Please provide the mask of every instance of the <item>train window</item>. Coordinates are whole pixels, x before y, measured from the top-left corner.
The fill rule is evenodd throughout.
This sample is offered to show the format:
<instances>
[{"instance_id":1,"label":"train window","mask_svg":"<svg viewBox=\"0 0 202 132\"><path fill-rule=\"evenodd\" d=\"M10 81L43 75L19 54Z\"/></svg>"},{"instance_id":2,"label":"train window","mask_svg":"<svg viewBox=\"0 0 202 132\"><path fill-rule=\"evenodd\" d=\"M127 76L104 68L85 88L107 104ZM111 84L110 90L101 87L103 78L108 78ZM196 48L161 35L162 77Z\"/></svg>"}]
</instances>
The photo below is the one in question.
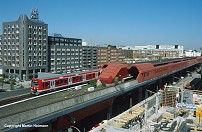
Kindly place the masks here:
<instances>
[{"instance_id":1,"label":"train window","mask_svg":"<svg viewBox=\"0 0 202 132\"><path fill-rule=\"evenodd\" d=\"M38 82L36 81L34 82L32 82L31 86L38 86Z\"/></svg>"},{"instance_id":2,"label":"train window","mask_svg":"<svg viewBox=\"0 0 202 132\"><path fill-rule=\"evenodd\" d=\"M59 81L58 80L55 81L56 83L57 86L59 83Z\"/></svg>"},{"instance_id":3,"label":"train window","mask_svg":"<svg viewBox=\"0 0 202 132\"><path fill-rule=\"evenodd\" d=\"M63 79L60 79L60 84L63 84L64 80L63 82Z\"/></svg>"},{"instance_id":4,"label":"train window","mask_svg":"<svg viewBox=\"0 0 202 132\"><path fill-rule=\"evenodd\" d=\"M92 78L95 78L95 73L93 73L92 76Z\"/></svg>"},{"instance_id":5,"label":"train window","mask_svg":"<svg viewBox=\"0 0 202 132\"><path fill-rule=\"evenodd\" d=\"M76 80L74 76L72 79L74 82Z\"/></svg>"},{"instance_id":6,"label":"train window","mask_svg":"<svg viewBox=\"0 0 202 132\"><path fill-rule=\"evenodd\" d=\"M45 87L49 86L49 82L43 82L43 86Z\"/></svg>"},{"instance_id":7,"label":"train window","mask_svg":"<svg viewBox=\"0 0 202 132\"><path fill-rule=\"evenodd\" d=\"M45 82L45 85L48 86L49 86L49 82Z\"/></svg>"}]
</instances>

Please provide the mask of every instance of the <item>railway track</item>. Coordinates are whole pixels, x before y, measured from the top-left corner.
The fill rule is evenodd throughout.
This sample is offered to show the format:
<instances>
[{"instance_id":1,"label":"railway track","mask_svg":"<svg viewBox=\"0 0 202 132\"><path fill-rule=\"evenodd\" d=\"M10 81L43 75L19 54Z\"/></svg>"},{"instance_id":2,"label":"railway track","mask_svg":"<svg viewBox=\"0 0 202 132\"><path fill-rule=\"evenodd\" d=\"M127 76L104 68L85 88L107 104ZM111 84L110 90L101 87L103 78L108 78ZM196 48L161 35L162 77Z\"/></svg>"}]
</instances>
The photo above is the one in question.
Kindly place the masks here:
<instances>
[{"instance_id":1,"label":"railway track","mask_svg":"<svg viewBox=\"0 0 202 132\"><path fill-rule=\"evenodd\" d=\"M2 106L13 103L19 101L27 99L32 97L35 96L30 94L30 93L28 94L27 94L16 96L9 98L0 100L0 106Z\"/></svg>"},{"instance_id":2,"label":"railway track","mask_svg":"<svg viewBox=\"0 0 202 132\"><path fill-rule=\"evenodd\" d=\"M22 95L19 96L16 96L11 98L0 100L0 110L1 108L5 108L5 107L13 105L24 102L31 100L38 99L38 98L54 94L59 93L66 91L67 91L71 90L69 91L75 90L75 89L74 85L73 87L68 87L60 89L54 91L50 91L50 92L42 94L43 95L38 95L38 96L30 94L31 93ZM86 84L83 84L80 86L84 86Z\"/></svg>"}]
</instances>

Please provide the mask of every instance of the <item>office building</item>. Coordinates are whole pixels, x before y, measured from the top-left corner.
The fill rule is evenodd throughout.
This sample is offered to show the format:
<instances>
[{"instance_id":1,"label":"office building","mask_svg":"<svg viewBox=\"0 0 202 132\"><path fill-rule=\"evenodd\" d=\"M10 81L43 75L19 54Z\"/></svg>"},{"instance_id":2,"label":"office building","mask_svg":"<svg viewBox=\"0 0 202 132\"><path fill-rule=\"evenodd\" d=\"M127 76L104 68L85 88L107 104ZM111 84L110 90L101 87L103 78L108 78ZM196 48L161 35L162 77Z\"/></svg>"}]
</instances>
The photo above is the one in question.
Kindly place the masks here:
<instances>
[{"instance_id":1,"label":"office building","mask_svg":"<svg viewBox=\"0 0 202 132\"><path fill-rule=\"evenodd\" d=\"M2 48L3 50L2 45L2 39L3 35L1 33L0 36L0 66L2 69Z\"/></svg>"},{"instance_id":2,"label":"office building","mask_svg":"<svg viewBox=\"0 0 202 132\"><path fill-rule=\"evenodd\" d=\"M93 46L83 46L83 69L96 69L97 67L97 47Z\"/></svg>"},{"instance_id":3,"label":"office building","mask_svg":"<svg viewBox=\"0 0 202 132\"><path fill-rule=\"evenodd\" d=\"M31 15L31 19L30 19L25 15L20 15L17 21L7 22L3 22L3 26L2 49L2 55L3 71L6 77L11 76L18 78L21 80L27 80L33 78L39 72L47 72L48 68L48 64L47 62L48 58L47 53L48 55L48 25L43 22L39 20L38 14L38 10L33 10Z\"/></svg>"},{"instance_id":4,"label":"office building","mask_svg":"<svg viewBox=\"0 0 202 132\"><path fill-rule=\"evenodd\" d=\"M129 50L125 50L123 49L122 51L124 56L125 56L126 59L130 59L133 58L133 50L127 49Z\"/></svg>"},{"instance_id":5,"label":"office building","mask_svg":"<svg viewBox=\"0 0 202 132\"><path fill-rule=\"evenodd\" d=\"M68 73L80 70L83 67L82 62L82 41L81 39L73 38L66 38L59 34L54 34L53 36L49 36L48 39L49 59L48 58L49 66L49 71L53 73Z\"/></svg>"},{"instance_id":6,"label":"office building","mask_svg":"<svg viewBox=\"0 0 202 132\"><path fill-rule=\"evenodd\" d=\"M122 50L122 49L115 47L117 46L108 45L107 46L99 47L98 48L98 59L97 57L98 63L98 67L102 66L101 65L101 64L115 62L123 62L123 61L125 58L124 54Z\"/></svg>"}]
</instances>

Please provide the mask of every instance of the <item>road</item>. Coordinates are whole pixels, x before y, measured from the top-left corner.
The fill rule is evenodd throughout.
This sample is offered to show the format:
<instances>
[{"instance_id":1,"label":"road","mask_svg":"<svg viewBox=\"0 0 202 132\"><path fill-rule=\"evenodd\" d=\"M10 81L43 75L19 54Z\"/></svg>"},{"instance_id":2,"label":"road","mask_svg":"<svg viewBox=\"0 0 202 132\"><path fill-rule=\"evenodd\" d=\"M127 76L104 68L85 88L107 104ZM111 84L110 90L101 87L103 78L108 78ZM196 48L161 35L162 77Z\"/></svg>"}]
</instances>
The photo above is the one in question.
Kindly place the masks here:
<instances>
[{"instance_id":1,"label":"road","mask_svg":"<svg viewBox=\"0 0 202 132\"><path fill-rule=\"evenodd\" d=\"M23 82L16 83L16 85L14 85L14 90L20 89L21 84L24 88L29 88L30 86L30 81L25 81ZM5 90L6 91L14 91L10 89L12 88L11 87L10 84L4 83L2 88L2 85L0 88Z\"/></svg>"}]
</instances>

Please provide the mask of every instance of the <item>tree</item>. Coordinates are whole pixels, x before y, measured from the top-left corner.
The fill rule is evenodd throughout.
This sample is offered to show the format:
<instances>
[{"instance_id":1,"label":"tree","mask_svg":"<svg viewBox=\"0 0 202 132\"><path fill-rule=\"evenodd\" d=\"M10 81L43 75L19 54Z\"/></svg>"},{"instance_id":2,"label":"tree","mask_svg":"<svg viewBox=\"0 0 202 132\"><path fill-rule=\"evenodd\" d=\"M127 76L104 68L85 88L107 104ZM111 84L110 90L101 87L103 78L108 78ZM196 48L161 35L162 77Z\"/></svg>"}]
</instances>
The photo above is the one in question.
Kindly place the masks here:
<instances>
[{"instance_id":1,"label":"tree","mask_svg":"<svg viewBox=\"0 0 202 132\"><path fill-rule=\"evenodd\" d=\"M96 79L92 79L91 81L90 79L90 84L92 87L96 87Z\"/></svg>"},{"instance_id":2,"label":"tree","mask_svg":"<svg viewBox=\"0 0 202 132\"><path fill-rule=\"evenodd\" d=\"M117 76L116 78L115 76L114 80L115 86L118 85L118 81L119 81Z\"/></svg>"},{"instance_id":3,"label":"tree","mask_svg":"<svg viewBox=\"0 0 202 132\"><path fill-rule=\"evenodd\" d=\"M14 90L15 80L12 75L9 79L10 85L10 90Z\"/></svg>"},{"instance_id":4,"label":"tree","mask_svg":"<svg viewBox=\"0 0 202 132\"><path fill-rule=\"evenodd\" d=\"M106 87L106 83L104 81L102 84L103 87Z\"/></svg>"},{"instance_id":5,"label":"tree","mask_svg":"<svg viewBox=\"0 0 202 132\"><path fill-rule=\"evenodd\" d=\"M19 88L21 89L25 88L24 87L21 83Z\"/></svg>"},{"instance_id":6,"label":"tree","mask_svg":"<svg viewBox=\"0 0 202 132\"><path fill-rule=\"evenodd\" d=\"M0 84L3 90L3 85L4 81L3 83L4 79L2 78L0 78Z\"/></svg>"}]
</instances>

